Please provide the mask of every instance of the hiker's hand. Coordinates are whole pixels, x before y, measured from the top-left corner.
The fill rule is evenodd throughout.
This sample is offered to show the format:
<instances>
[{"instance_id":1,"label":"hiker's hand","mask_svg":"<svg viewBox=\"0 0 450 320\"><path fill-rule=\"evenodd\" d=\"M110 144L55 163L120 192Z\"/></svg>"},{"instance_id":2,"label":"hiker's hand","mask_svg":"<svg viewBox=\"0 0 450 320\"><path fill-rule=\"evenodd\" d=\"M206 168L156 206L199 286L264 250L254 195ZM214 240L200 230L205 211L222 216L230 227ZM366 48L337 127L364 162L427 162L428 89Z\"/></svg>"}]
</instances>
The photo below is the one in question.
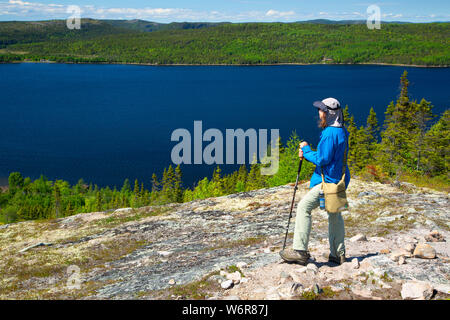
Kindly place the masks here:
<instances>
[{"instance_id":1,"label":"hiker's hand","mask_svg":"<svg viewBox=\"0 0 450 320\"><path fill-rule=\"evenodd\" d=\"M300 143L300 149L309 144L305 141L304 141Z\"/></svg>"},{"instance_id":2,"label":"hiker's hand","mask_svg":"<svg viewBox=\"0 0 450 320\"><path fill-rule=\"evenodd\" d=\"M300 147L299 152L299 158L302 159L303 159L303 152Z\"/></svg>"}]
</instances>

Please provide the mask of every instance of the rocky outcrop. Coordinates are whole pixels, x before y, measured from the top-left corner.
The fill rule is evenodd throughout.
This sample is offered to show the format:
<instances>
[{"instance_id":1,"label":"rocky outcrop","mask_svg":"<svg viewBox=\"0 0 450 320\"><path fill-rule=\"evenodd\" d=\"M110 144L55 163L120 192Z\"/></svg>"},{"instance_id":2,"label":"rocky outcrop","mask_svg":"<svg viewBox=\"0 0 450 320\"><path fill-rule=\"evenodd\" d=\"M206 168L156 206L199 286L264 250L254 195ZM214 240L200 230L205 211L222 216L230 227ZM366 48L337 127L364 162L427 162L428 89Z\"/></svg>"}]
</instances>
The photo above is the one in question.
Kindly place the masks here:
<instances>
[{"instance_id":1,"label":"rocky outcrop","mask_svg":"<svg viewBox=\"0 0 450 320\"><path fill-rule=\"evenodd\" d=\"M313 211L313 224L310 244L311 260L307 267L282 263L278 253L282 246L293 189L291 185L184 203L135 209L127 208L110 213L100 212L81 214L45 222L26 222L3 226L0 230L0 269L4 271L0 284L0 298L97 299L181 299L185 298L222 299L434 299L448 296L450 283L449 248L446 241L450 233L450 206L448 194L408 185L408 188L361 181L353 179L348 190L350 210L343 212L346 228L346 249L348 261L339 267L327 262L328 246L327 214L317 209ZM308 190L306 182L297 190L297 202ZM295 223L290 223L290 240Z\"/></svg>"}]
</instances>

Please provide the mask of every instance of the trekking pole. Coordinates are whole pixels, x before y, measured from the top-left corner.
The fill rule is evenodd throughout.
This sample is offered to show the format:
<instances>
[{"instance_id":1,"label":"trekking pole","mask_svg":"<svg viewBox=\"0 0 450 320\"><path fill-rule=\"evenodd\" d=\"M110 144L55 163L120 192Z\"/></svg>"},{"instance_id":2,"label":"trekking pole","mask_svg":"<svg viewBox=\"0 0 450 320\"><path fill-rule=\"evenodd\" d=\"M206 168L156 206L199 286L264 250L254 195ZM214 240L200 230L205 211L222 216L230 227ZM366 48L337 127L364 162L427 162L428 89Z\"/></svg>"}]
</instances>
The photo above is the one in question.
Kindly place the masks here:
<instances>
[{"instance_id":1,"label":"trekking pole","mask_svg":"<svg viewBox=\"0 0 450 320\"><path fill-rule=\"evenodd\" d=\"M299 164L297 176L295 184L294 189L293 197L290 209L290 212L285 237L283 246L283 250L285 249L288 232L293 209L295 200L295 197L296 191L298 187L299 175L300 175L303 158L301 158Z\"/></svg>"}]
</instances>

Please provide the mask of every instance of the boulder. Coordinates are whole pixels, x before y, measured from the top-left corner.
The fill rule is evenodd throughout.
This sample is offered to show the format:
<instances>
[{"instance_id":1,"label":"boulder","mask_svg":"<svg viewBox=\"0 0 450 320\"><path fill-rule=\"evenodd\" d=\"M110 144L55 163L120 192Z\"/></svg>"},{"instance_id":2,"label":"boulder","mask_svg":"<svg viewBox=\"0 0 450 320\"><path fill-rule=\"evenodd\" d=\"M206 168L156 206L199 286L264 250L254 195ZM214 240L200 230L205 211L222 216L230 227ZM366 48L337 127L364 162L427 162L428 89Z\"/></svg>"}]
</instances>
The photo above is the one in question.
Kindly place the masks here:
<instances>
[{"instance_id":1,"label":"boulder","mask_svg":"<svg viewBox=\"0 0 450 320\"><path fill-rule=\"evenodd\" d=\"M417 245L413 253L414 257L425 259L432 259L436 258L436 251L432 246L428 244L421 243Z\"/></svg>"},{"instance_id":2,"label":"boulder","mask_svg":"<svg viewBox=\"0 0 450 320\"><path fill-rule=\"evenodd\" d=\"M433 289L429 283L423 282L414 281L410 281L405 283L402 285L401 295L404 300L427 300L431 298L433 294Z\"/></svg>"},{"instance_id":3,"label":"boulder","mask_svg":"<svg viewBox=\"0 0 450 320\"><path fill-rule=\"evenodd\" d=\"M223 281L221 284L221 287L224 289L230 289L233 285L233 281L231 280L225 280L227 281Z\"/></svg>"}]
</instances>

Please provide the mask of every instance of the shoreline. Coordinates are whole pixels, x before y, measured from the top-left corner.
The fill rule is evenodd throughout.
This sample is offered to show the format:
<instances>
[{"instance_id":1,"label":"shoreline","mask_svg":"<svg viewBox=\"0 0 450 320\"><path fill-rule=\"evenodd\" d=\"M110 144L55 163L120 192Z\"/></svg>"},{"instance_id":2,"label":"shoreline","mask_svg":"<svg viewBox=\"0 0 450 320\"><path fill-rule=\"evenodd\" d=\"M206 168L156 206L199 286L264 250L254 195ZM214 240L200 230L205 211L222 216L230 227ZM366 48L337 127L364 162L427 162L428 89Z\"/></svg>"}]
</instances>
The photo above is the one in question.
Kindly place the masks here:
<instances>
[{"instance_id":1,"label":"shoreline","mask_svg":"<svg viewBox=\"0 0 450 320\"><path fill-rule=\"evenodd\" d=\"M376 66L392 66L403 67L426 68L449 68L450 65L425 65L403 64L378 63L376 62L350 63L281 63L259 64L225 64L227 63L219 64L175 64L144 63L132 62L66 62L44 61L14 61L12 62L1 62L0 64L14 64L27 63L60 64L82 64L105 65L126 65L149 66L245 66L249 67L268 66L287 66L291 65L298 66L326 65L330 65L337 66L341 65L343 66L347 65L348 66L354 65L355 66L361 65Z\"/></svg>"}]
</instances>

